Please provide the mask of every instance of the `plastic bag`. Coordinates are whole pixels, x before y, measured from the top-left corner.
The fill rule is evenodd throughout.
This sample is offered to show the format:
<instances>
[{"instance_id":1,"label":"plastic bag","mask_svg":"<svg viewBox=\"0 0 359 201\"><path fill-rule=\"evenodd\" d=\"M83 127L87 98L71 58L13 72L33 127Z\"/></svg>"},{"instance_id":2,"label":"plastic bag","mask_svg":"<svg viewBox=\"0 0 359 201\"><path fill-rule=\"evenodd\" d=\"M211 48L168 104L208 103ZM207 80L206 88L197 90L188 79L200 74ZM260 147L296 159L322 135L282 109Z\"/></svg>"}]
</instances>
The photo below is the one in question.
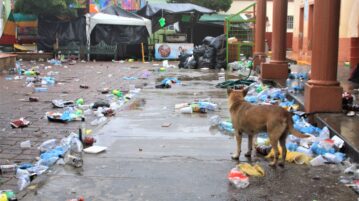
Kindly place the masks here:
<instances>
[{"instance_id":1,"label":"plastic bag","mask_svg":"<svg viewBox=\"0 0 359 201\"><path fill-rule=\"evenodd\" d=\"M237 188L245 188L249 186L249 179L244 173L240 171L236 168L234 168L229 172L227 177L231 184L233 185Z\"/></svg>"}]
</instances>

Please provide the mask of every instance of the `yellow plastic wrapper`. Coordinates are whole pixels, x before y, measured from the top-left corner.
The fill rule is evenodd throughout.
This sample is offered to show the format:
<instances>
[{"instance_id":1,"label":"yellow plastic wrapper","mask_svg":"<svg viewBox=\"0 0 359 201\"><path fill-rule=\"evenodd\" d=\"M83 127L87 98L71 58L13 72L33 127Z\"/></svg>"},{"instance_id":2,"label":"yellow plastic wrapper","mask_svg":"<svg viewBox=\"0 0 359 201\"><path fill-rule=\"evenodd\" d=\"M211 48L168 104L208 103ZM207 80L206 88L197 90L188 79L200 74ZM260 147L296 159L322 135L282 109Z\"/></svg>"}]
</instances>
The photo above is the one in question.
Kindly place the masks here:
<instances>
[{"instance_id":1,"label":"yellow plastic wrapper","mask_svg":"<svg viewBox=\"0 0 359 201\"><path fill-rule=\"evenodd\" d=\"M238 165L238 169L239 169L246 174L250 176L258 176L260 177L265 176L265 173L263 168L257 164L253 166L250 164L246 163L242 163Z\"/></svg>"},{"instance_id":2,"label":"yellow plastic wrapper","mask_svg":"<svg viewBox=\"0 0 359 201\"><path fill-rule=\"evenodd\" d=\"M293 152L287 151L286 160L288 162L299 164L304 164L309 165L309 163L312 159L313 158L303 153L297 152ZM272 149L268 155L267 154L266 158L273 158L274 156L274 150ZM282 157L282 152L281 147L278 147L279 155L280 160Z\"/></svg>"}]
</instances>

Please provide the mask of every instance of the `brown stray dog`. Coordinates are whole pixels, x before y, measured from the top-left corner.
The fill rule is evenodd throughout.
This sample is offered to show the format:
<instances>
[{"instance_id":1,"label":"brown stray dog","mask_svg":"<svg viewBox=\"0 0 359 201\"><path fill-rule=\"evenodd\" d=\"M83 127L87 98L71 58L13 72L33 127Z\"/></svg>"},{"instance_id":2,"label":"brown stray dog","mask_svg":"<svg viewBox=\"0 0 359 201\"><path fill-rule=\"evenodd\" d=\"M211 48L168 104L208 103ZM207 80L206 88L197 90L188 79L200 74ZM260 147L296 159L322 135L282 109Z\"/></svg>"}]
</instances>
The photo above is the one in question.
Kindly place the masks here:
<instances>
[{"instance_id":1,"label":"brown stray dog","mask_svg":"<svg viewBox=\"0 0 359 201\"><path fill-rule=\"evenodd\" d=\"M233 154L232 159L238 160L240 155L241 149L242 134L244 133L248 134L248 152L244 155L247 157L251 157L253 137L260 132L267 132L275 156L273 161L268 165L275 167L278 160L278 140L282 148L282 159L279 165L283 167L285 162L287 149L286 148L286 139L289 132L295 136L301 138L310 137L300 133L293 128L293 122L290 113L281 107L273 105L252 105L244 100L249 88L240 89L240 90L227 89L229 109L234 129L235 129L235 136L237 144L237 151Z\"/></svg>"}]
</instances>

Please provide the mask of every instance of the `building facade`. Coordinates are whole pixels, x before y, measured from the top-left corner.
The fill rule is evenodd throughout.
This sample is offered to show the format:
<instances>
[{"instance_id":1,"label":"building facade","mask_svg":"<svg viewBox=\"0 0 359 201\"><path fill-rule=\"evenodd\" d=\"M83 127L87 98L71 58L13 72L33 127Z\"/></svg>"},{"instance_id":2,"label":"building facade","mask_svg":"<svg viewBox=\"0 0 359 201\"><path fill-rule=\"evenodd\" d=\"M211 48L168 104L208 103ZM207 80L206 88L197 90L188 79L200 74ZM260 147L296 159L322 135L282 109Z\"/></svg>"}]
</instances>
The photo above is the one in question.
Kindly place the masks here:
<instances>
[{"instance_id":1,"label":"building facade","mask_svg":"<svg viewBox=\"0 0 359 201\"><path fill-rule=\"evenodd\" d=\"M339 53L338 58L339 62L349 62L353 65L359 63L359 11L359 0L341 0L339 38ZM294 0L294 20L293 43L293 55L299 59L307 63L311 63L312 49L313 25L313 17L315 5L314 0Z\"/></svg>"},{"instance_id":2,"label":"building facade","mask_svg":"<svg viewBox=\"0 0 359 201\"><path fill-rule=\"evenodd\" d=\"M294 17L295 11L294 0L288 0L288 7L287 28L287 49L292 49L292 44L293 44L292 40L294 28L294 21L295 15ZM266 14L268 19L267 21L266 34L266 39L268 43L269 47L271 47L271 43L273 15L273 0L267 0ZM256 3L256 0L233 0L233 2L230 9L225 13L228 14L235 14L239 12L241 10L254 3Z\"/></svg>"}]
</instances>

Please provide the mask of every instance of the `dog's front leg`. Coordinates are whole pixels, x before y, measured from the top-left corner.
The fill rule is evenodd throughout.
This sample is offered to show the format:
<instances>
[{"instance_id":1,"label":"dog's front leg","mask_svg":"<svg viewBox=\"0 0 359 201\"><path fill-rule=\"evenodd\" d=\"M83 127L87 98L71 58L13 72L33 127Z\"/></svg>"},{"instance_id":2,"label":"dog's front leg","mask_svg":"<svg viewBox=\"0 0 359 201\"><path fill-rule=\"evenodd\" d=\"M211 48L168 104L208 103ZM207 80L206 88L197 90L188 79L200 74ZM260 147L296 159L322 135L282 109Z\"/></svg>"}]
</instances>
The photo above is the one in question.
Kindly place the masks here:
<instances>
[{"instance_id":1,"label":"dog's front leg","mask_svg":"<svg viewBox=\"0 0 359 201\"><path fill-rule=\"evenodd\" d=\"M239 134L235 135L235 136L237 147L236 151L235 152L232 156L232 159L235 160L239 160L240 152L241 152L241 148L242 134L240 132L236 132Z\"/></svg>"},{"instance_id":2,"label":"dog's front leg","mask_svg":"<svg viewBox=\"0 0 359 201\"><path fill-rule=\"evenodd\" d=\"M250 135L249 133L248 138L248 152L244 155L247 157L251 157L252 150L253 146L253 135Z\"/></svg>"}]
</instances>

